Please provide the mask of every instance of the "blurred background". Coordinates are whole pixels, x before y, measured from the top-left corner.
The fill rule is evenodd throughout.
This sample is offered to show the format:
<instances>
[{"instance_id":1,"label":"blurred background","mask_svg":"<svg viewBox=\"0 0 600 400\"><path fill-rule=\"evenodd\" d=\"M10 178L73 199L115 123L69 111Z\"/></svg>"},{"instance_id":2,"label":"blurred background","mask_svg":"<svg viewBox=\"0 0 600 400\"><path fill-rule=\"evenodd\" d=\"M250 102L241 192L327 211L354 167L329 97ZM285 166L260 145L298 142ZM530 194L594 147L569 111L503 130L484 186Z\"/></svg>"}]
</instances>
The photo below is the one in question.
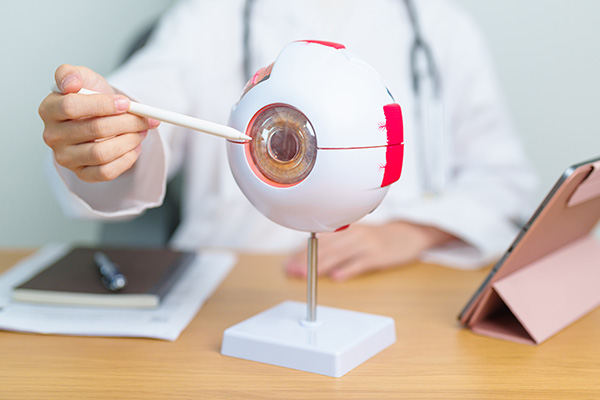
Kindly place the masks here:
<instances>
[{"instance_id":1,"label":"blurred background","mask_svg":"<svg viewBox=\"0 0 600 400\"><path fill-rule=\"evenodd\" d=\"M68 220L63 216L48 187L43 171L43 161L48 152L41 138L43 125L37 113L38 104L48 93L56 66L65 63L90 66L101 74L107 74L119 64L137 35L176 0L105 0L101 2L89 0L20 0L0 2L0 74L3 78L4 91L0 97L0 183L0 247L35 247L51 242L94 242L99 238L100 224L93 222ZM600 133L595 125L600 103L600 54L598 50L600 2L593 0L486 0L454 0L467 10L479 24L488 41L508 106L526 149L540 177L537 201L541 200L567 166L600 155Z\"/></svg>"}]
</instances>

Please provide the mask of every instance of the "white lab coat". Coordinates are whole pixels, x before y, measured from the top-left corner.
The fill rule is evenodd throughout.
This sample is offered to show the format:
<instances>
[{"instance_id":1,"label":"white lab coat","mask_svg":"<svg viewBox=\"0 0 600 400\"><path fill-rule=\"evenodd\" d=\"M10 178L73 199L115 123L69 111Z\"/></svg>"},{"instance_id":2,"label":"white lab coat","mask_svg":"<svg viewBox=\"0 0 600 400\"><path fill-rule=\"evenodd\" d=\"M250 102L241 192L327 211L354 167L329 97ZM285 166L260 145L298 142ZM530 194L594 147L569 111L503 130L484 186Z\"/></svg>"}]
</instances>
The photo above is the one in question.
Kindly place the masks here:
<instances>
[{"instance_id":1,"label":"white lab coat","mask_svg":"<svg viewBox=\"0 0 600 400\"><path fill-rule=\"evenodd\" d=\"M414 36L402 1L380 0L349 1L343 0L257 0L252 13L250 35L251 62L253 71L272 62L285 44L296 39L318 39L342 43L376 69L403 110L405 126L405 160L402 175L377 210L363 219L361 223L378 224L397 219L434 226L454 234L462 240L423 254L423 260L464 268L474 268L490 262L505 250L517 232L514 222L528 217L535 179L507 117L480 32L460 9L447 0L416 0L424 37L432 48L442 78L444 113L444 167L447 178L444 193L435 199L424 200L419 174L420 159L415 144L415 103L410 83L409 50ZM225 149L225 140L163 123L156 131L151 131L143 144L139 160L131 170L112 182L90 184L80 181L72 172L55 164L51 177L57 197L68 215L96 219L122 219L140 214L146 209L160 205L164 197L166 180L180 168L185 168L183 219L171 242L177 248L223 247L246 251L289 251L305 244L306 234L278 226L257 212L238 188L229 169ZM243 0L217 1L182 1L164 16L150 42L126 64L108 78L113 86L140 102L226 124L231 107L237 100L245 83L243 72L242 29Z\"/></svg>"}]
</instances>

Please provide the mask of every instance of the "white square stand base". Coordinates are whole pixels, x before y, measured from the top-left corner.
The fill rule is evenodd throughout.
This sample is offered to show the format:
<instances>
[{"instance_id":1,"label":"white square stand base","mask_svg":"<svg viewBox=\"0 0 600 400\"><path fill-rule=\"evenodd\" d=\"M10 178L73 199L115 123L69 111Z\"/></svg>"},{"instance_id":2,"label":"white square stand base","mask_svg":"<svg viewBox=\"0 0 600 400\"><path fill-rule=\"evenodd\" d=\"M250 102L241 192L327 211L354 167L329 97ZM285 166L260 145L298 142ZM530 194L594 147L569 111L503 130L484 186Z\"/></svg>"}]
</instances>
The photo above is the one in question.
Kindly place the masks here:
<instances>
[{"instance_id":1,"label":"white square stand base","mask_svg":"<svg viewBox=\"0 0 600 400\"><path fill-rule=\"evenodd\" d=\"M286 301L225 330L221 351L223 355L336 377L342 376L396 341L394 320L392 318L322 306L317 307L317 322L311 323L306 322L306 303Z\"/></svg>"}]
</instances>

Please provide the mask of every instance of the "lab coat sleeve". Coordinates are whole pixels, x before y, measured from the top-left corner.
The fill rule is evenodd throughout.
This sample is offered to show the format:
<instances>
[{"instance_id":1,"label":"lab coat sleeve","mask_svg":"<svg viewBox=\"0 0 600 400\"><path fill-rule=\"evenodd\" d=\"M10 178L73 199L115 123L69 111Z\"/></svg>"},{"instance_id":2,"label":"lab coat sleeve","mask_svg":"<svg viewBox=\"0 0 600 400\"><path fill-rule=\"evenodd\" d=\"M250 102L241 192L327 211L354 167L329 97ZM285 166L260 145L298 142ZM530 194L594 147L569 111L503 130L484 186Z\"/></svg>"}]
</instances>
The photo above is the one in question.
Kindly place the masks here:
<instances>
[{"instance_id":1,"label":"lab coat sleeve","mask_svg":"<svg viewBox=\"0 0 600 400\"><path fill-rule=\"evenodd\" d=\"M429 250L422 255L423 261L469 269L484 266L498 258L508 247L518 232L518 224L525 221L532 209L532 200L536 187L536 178L519 140L514 131L504 106L485 44L476 26L465 15L459 15L452 28L451 44L443 49L433 48L439 61L444 93L445 133L450 152L446 187L442 194L436 198L420 201L397 210L396 217L420 224L434 226L452 234L460 240ZM439 39L434 43L444 43Z\"/></svg>"},{"instance_id":2,"label":"lab coat sleeve","mask_svg":"<svg viewBox=\"0 0 600 400\"><path fill-rule=\"evenodd\" d=\"M140 214L145 210L162 204L165 194L167 180L180 167L185 145L185 130L167 124L161 124L157 129L151 130L142 144L139 158L132 168L113 181L98 183L87 183L80 180L72 171L60 166L53 160L49 161L48 177L54 192L66 215L78 218L93 219L127 219ZM190 18L185 18L189 13L190 2L182 2L162 18L146 46L137 52L129 61L107 78L113 87L136 101L182 113L187 113L189 105L188 93L184 84L186 73L185 68L189 68L182 46L186 45Z\"/></svg>"}]
</instances>

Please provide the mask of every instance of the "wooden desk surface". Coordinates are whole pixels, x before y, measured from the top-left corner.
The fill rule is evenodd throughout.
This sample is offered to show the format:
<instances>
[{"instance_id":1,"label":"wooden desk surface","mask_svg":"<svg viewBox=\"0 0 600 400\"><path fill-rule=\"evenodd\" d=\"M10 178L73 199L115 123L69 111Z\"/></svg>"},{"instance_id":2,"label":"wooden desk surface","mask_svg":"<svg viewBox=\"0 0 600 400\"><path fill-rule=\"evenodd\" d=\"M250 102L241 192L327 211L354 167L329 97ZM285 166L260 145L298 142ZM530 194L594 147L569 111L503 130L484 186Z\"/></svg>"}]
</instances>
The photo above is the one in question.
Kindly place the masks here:
<instances>
[{"instance_id":1,"label":"wooden desk surface","mask_svg":"<svg viewBox=\"0 0 600 400\"><path fill-rule=\"evenodd\" d=\"M336 284L323 279L319 283L319 304L390 316L396 320L398 342L339 379L222 356L219 352L223 330L286 299L304 301L305 286L303 281L285 278L281 266L284 257L243 255L237 266L216 293L205 305L176 342L170 342L148 339L71 337L0 332L0 399L83 399L161 399L233 398L238 399L369 399L373 398L444 399L596 399L600 398L600 308L594 311L541 345L535 347L481 337L459 327L456 320L457 313L488 271L462 272L429 265L415 265ZM15 263L28 252L2 251L0 255L0 272Z\"/></svg>"}]
</instances>

